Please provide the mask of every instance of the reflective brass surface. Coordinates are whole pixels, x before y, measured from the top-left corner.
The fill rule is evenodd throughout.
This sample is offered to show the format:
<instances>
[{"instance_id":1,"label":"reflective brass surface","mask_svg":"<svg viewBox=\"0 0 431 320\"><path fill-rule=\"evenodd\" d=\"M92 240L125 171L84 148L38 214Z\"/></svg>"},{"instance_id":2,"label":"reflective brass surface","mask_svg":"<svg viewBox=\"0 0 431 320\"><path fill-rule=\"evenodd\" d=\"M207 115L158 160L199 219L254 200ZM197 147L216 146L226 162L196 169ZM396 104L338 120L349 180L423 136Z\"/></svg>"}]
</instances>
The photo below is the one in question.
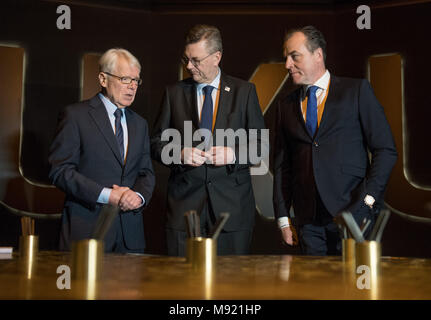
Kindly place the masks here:
<instances>
[{"instance_id":1,"label":"reflective brass surface","mask_svg":"<svg viewBox=\"0 0 431 320\"><path fill-rule=\"evenodd\" d=\"M214 282L216 273L217 251L217 242L210 238L197 237L193 238L188 238L186 246L186 261L191 265L195 280L200 282L202 287L201 290L204 299L212 299Z\"/></svg>"},{"instance_id":2,"label":"reflective brass surface","mask_svg":"<svg viewBox=\"0 0 431 320\"><path fill-rule=\"evenodd\" d=\"M187 238L186 257L186 261L191 264L194 270L205 270L210 272L215 268L217 255L217 242L210 238L197 237L193 238Z\"/></svg>"},{"instance_id":3,"label":"reflective brass surface","mask_svg":"<svg viewBox=\"0 0 431 320\"><path fill-rule=\"evenodd\" d=\"M366 273L347 268L341 257L331 256L325 257L275 255L225 256L217 256L216 268L211 274L204 272L196 272L184 257L170 257L166 256L103 254L100 278L92 288L86 280L73 280L70 290L57 288L57 278L64 275L56 273L59 265L72 266L72 253L40 252L37 256L38 268L30 280L25 278L18 268L19 257L15 252L11 260L0 260L0 299L185 299L263 299L424 299L431 300L431 259L380 257L380 271L375 282L371 276L370 289L358 289L358 284L366 284Z\"/></svg>"},{"instance_id":4,"label":"reflective brass surface","mask_svg":"<svg viewBox=\"0 0 431 320\"><path fill-rule=\"evenodd\" d=\"M20 236L19 239L19 248L20 256L24 257L25 256L34 256L37 254L38 250L39 237L35 235L30 235L26 236Z\"/></svg>"},{"instance_id":5,"label":"reflective brass surface","mask_svg":"<svg viewBox=\"0 0 431 320\"><path fill-rule=\"evenodd\" d=\"M356 251L355 255L356 261L356 266L364 265L368 266L372 269L376 269L380 266L381 252L381 243L374 241L365 241L361 243L356 243L355 249Z\"/></svg>"},{"instance_id":6,"label":"reflective brass surface","mask_svg":"<svg viewBox=\"0 0 431 320\"><path fill-rule=\"evenodd\" d=\"M342 239L342 258L344 262L354 265L355 263L355 245L356 243L354 239L348 239Z\"/></svg>"},{"instance_id":7,"label":"reflective brass surface","mask_svg":"<svg viewBox=\"0 0 431 320\"><path fill-rule=\"evenodd\" d=\"M356 262L356 272L362 275L360 280L359 286L365 286L367 291L369 291L371 299L380 299L381 285L380 283L382 275L380 266L381 254L381 243L374 241L365 241L361 243L356 243L355 248L356 252L355 256Z\"/></svg>"},{"instance_id":8,"label":"reflective brass surface","mask_svg":"<svg viewBox=\"0 0 431 320\"><path fill-rule=\"evenodd\" d=\"M26 236L20 236L19 241L19 265L18 267L20 271L25 277L27 279L31 279L34 275L36 269L37 263L38 246L38 242L39 238L35 235L30 235Z\"/></svg>"},{"instance_id":9,"label":"reflective brass surface","mask_svg":"<svg viewBox=\"0 0 431 320\"><path fill-rule=\"evenodd\" d=\"M92 239L88 239L72 243L72 275L73 279L77 280L81 280L96 281L101 275L102 259L103 255L104 247L103 241Z\"/></svg>"}]
</instances>

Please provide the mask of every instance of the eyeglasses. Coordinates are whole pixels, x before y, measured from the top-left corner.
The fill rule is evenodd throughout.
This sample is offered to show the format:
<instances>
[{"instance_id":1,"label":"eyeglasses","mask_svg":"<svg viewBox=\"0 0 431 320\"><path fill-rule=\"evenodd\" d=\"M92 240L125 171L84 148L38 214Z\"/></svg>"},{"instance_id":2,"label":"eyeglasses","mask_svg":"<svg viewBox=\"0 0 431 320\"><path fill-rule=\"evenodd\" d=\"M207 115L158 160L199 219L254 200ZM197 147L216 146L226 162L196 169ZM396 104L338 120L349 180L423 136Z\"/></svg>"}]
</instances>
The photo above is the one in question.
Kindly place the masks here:
<instances>
[{"instance_id":1,"label":"eyeglasses","mask_svg":"<svg viewBox=\"0 0 431 320\"><path fill-rule=\"evenodd\" d=\"M138 86L142 84L142 79L138 78L137 79L129 77L122 77L106 72L102 72L110 76L112 76L118 78L121 82L123 84L128 84L132 83L133 80Z\"/></svg>"},{"instance_id":2,"label":"eyeglasses","mask_svg":"<svg viewBox=\"0 0 431 320\"><path fill-rule=\"evenodd\" d=\"M199 67L200 63L206 59L210 56L217 52L218 51L214 52L201 59L197 59L193 58L189 59L187 56L183 55L181 59L182 62L186 67L190 61L194 67Z\"/></svg>"}]
</instances>

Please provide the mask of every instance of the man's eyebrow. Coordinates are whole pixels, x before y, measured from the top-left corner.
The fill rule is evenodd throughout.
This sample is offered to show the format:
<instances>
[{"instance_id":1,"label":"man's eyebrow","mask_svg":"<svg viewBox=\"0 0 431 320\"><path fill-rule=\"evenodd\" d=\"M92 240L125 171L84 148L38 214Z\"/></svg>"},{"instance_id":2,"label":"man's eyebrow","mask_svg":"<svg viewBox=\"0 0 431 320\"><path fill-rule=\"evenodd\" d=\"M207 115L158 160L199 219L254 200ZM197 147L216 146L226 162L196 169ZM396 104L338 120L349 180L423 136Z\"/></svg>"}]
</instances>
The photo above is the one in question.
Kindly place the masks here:
<instances>
[{"instance_id":1,"label":"man's eyebrow","mask_svg":"<svg viewBox=\"0 0 431 320\"><path fill-rule=\"evenodd\" d=\"M299 54L299 52L295 50L293 51L288 53L288 55L297 54Z\"/></svg>"},{"instance_id":2,"label":"man's eyebrow","mask_svg":"<svg viewBox=\"0 0 431 320\"><path fill-rule=\"evenodd\" d=\"M287 56L290 56L294 54L301 54L295 50L291 52L288 52L286 48L285 47L283 54L283 55L286 59Z\"/></svg>"}]
</instances>

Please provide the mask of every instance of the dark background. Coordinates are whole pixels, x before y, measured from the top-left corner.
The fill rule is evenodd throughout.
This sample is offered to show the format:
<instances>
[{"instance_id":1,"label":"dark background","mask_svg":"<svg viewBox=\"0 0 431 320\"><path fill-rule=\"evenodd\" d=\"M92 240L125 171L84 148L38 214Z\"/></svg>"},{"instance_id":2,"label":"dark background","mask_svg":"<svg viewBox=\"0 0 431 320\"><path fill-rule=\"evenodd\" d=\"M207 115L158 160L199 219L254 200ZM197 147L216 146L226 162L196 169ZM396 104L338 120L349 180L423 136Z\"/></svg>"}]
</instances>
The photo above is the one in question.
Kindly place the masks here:
<instances>
[{"instance_id":1,"label":"dark background","mask_svg":"<svg viewBox=\"0 0 431 320\"><path fill-rule=\"evenodd\" d=\"M142 64L143 85L139 90L132 108L146 119L152 129L165 85L178 81L179 63L185 34L189 28L198 23L214 24L222 31L224 51L221 67L225 73L248 80L256 67L263 62L283 61L282 50L284 32L290 28L312 24L323 32L328 44L327 68L337 76L366 77L368 56L376 54L398 52L404 57L405 122L408 130L404 143L408 146L405 160L413 182L431 188L431 159L428 124L431 114L428 85L430 70L428 47L431 11L431 1L370 1L361 3L350 1L241 1L213 1L209 0L159 1L120 0L116 1L35 1L1 1L0 6L0 44L15 43L26 50L26 65L21 162L24 176L35 182L48 183L48 150L55 131L58 113L63 107L80 99L80 65L83 54L91 52L101 53L112 47L124 47L133 53ZM431 224L415 222L393 214L385 231L383 255L431 257L430 240ZM157 182L152 201L144 216L148 249L148 253L162 254L166 252L164 234L166 183L169 171L155 162ZM297 253L297 249L282 246L274 223L258 215L253 242L253 253ZM12 245L16 247L20 229L19 218L0 206L0 245ZM35 225L40 238L41 249L55 249L58 234L59 220L38 220ZM356 26L358 4L365 4L371 7L371 30L358 30ZM67 4L71 10L71 30L57 30L57 6ZM265 116L267 127L273 129L274 119L271 107ZM285 95L292 87L289 81L279 95ZM426 198L429 206L431 194Z\"/></svg>"}]
</instances>

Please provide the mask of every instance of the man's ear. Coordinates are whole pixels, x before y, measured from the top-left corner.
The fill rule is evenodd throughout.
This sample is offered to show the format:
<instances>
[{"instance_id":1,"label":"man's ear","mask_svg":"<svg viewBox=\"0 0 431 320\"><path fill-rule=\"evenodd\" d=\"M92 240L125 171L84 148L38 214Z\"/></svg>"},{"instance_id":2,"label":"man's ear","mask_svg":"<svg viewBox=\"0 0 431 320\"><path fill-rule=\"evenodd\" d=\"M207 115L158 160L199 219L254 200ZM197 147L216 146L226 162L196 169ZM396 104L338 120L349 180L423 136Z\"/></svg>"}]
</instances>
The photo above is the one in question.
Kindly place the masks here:
<instances>
[{"instance_id":1,"label":"man's ear","mask_svg":"<svg viewBox=\"0 0 431 320\"><path fill-rule=\"evenodd\" d=\"M316 49L314 53L319 59L319 60L323 61L324 59L323 55L323 51L320 47Z\"/></svg>"},{"instance_id":2,"label":"man's ear","mask_svg":"<svg viewBox=\"0 0 431 320\"><path fill-rule=\"evenodd\" d=\"M106 88L107 84L107 79L106 75L102 72L100 72L98 76L100 85L104 88Z\"/></svg>"},{"instance_id":3,"label":"man's ear","mask_svg":"<svg viewBox=\"0 0 431 320\"><path fill-rule=\"evenodd\" d=\"M220 62L222 57L222 53L219 51L217 51L214 55L216 59L216 63L218 66Z\"/></svg>"}]
</instances>

